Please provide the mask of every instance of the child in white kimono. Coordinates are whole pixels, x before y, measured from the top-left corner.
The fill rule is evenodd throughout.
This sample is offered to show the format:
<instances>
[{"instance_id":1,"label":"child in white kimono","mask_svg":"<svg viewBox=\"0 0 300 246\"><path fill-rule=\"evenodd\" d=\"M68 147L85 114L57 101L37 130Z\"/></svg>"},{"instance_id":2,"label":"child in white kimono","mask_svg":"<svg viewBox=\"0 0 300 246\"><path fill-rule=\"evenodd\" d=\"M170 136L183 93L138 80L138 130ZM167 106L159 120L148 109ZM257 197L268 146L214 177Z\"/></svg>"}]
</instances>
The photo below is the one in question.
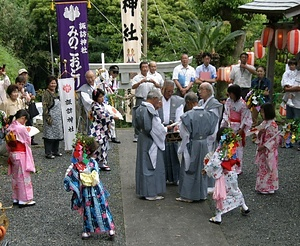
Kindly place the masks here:
<instances>
[{"instance_id":1,"label":"child in white kimono","mask_svg":"<svg viewBox=\"0 0 300 246\"><path fill-rule=\"evenodd\" d=\"M217 139L219 143L217 150L212 154L208 154L204 159L204 168L203 173L206 173L209 177L213 177L215 180L215 187L213 195L213 198L216 202L216 215L208 220L211 222L217 224L221 224L222 219L221 218L222 214L226 213L236 208L241 206L241 211L242 215L247 215L250 211L245 203L243 195L238 186L238 176L236 170L236 166L240 165L240 161L237 157L236 150L239 144L240 136L234 133L232 129L224 127L219 129L217 135Z\"/></svg>"}]
</instances>

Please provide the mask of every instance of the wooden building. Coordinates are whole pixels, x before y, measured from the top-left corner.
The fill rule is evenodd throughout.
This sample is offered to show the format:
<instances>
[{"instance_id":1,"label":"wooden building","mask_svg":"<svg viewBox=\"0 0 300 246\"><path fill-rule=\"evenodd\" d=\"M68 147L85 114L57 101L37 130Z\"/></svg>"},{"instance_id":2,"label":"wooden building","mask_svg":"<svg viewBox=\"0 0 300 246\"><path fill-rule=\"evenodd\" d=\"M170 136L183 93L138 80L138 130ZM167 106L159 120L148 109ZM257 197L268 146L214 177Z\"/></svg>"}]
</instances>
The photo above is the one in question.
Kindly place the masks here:
<instances>
[{"instance_id":1,"label":"wooden building","mask_svg":"<svg viewBox=\"0 0 300 246\"><path fill-rule=\"evenodd\" d=\"M255 1L239 6L239 9L244 12L247 13L263 14L266 15L269 22L265 24L273 29L284 28L290 30L294 28L299 28L300 24L300 0L255 0ZM269 48L267 60L267 68L266 75L273 83L274 79L275 63L277 50L275 46L275 32L272 40L268 48ZM289 17L293 21L281 21L284 19L288 19ZM270 91L273 91L272 87Z\"/></svg>"}]
</instances>

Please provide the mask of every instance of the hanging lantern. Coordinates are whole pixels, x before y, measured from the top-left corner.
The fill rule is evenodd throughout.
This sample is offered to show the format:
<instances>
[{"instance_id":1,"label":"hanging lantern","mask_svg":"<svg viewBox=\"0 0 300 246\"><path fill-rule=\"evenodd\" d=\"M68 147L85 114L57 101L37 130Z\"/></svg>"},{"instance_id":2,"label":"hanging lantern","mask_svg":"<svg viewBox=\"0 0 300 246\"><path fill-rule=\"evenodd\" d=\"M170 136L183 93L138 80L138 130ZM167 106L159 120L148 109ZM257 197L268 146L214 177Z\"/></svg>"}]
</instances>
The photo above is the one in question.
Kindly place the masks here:
<instances>
[{"instance_id":1,"label":"hanging lantern","mask_svg":"<svg viewBox=\"0 0 300 246\"><path fill-rule=\"evenodd\" d=\"M270 27L266 27L262 32L261 37L261 42L263 46L264 47L265 47L269 46L273 38L274 33L274 29Z\"/></svg>"},{"instance_id":2,"label":"hanging lantern","mask_svg":"<svg viewBox=\"0 0 300 246\"><path fill-rule=\"evenodd\" d=\"M254 43L254 53L256 58L260 59L264 57L265 53L265 49L262 45L261 40L256 40Z\"/></svg>"},{"instance_id":3,"label":"hanging lantern","mask_svg":"<svg viewBox=\"0 0 300 246\"><path fill-rule=\"evenodd\" d=\"M248 55L247 64L252 65L253 67L254 63L254 52L246 52Z\"/></svg>"},{"instance_id":4,"label":"hanging lantern","mask_svg":"<svg viewBox=\"0 0 300 246\"><path fill-rule=\"evenodd\" d=\"M287 33L287 48L290 53L294 55L298 54L300 51L300 31L298 29L294 29Z\"/></svg>"},{"instance_id":5,"label":"hanging lantern","mask_svg":"<svg viewBox=\"0 0 300 246\"><path fill-rule=\"evenodd\" d=\"M230 74L231 68L230 66L228 67L219 67L217 72L217 76L219 82L220 81L230 82Z\"/></svg>"},{"instance_id":6,"label":"hanging lantern","mask_svg":"<svg viewBox=\"0 0 300 246\"><path fill-rule=\"evenodd\" d=\"M286 47L287 41L287 30L283 29L277 29L275 32L275 47L280 50L284 49Z\"/></svg>"}]
</instances>

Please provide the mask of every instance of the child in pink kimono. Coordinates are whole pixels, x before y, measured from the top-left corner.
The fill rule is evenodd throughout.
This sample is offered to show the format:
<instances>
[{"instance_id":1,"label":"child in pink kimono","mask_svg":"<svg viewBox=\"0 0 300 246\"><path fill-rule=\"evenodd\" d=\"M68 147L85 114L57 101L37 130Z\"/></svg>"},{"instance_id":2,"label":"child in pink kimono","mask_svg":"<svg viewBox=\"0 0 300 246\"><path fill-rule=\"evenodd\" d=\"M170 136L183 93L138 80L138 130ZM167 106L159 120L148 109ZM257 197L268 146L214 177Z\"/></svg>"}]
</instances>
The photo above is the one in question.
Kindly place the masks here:
<instances>
[{"instance_id":1,"label":"child in pink kimono","mask_svg":"<svg viewBox=\"0 0 300 246\"><path fill-rule=\"evenodd\" d=\"M20 208L27 207L35 205L35 201L33 199L33 188L30 173L35 172L35 168L32 153L30 146L31 142L31 138L25 126L26 122L30 117L26 110L21 109L13 116L9 117L11 123L7 129L7 135L13 136L9 138L6 138L9 155L8 164L9 162L8 174L12 176L12 189L13 193L12 196L14 205L18 204Z\"/></svg>"},{"instance_id":2,"label":"child in pink kimono","mask_svg":"<svg viewBox=\"0 0 300 246\"><path fill-rule=\"evenodd\" d=\"M240 174L242 173L243 155L243 150L245 143L246 132L251 128L252 124L252 117L251 112L248 108L244 100L242 99L241 94L242 91L239 85L234 84L229 86L227 90L229 97L225 103L225 107L223 115L223 119L221 123L221 127L228 127L234 130L234 132L239 134L242 138L241 142L237 150L237 155L240 161L240 166L237 167L237 173Z\"/></svg>"},{"instance_id":3,"label":"child in pink kimono","mask_svg":"<svg viewBox=\"0 0 300 246\"><path fill-rule=\"evenodd\" d=\"M260 129L257 135L258 135L256 142L258 144L256 153L255 162L258 167L256 183L255 190L262 194L273 194L278 188L278 148L280 136L279 135L278 127L274 119L275 117L275 111L274 106L270 103L266 103L261 106L261 115L264 120L258 128Z\"/></svg>"},{"instance_id":4,"label":"child in pink kimono","mask_svg":"<svg viewBox=\"0 0 300 246\"><path fill-rule=\"evenodd\" d=\"M204 168L203 173L205 173L210 177L215 178L215 187L213 197L216 203L216 212L215 216L209 219L209 222L217 224L221 224L222 219L221 216L226 213L236 208L241 206L241 211L242 215L247 215L250 211L246 204L242 193L238 186L238 176L236 170L236 166L240 166L240 162L237 155L237 149L239 144L240 136L234 133L232 129L224 127L219 129L217 136L217 140L220 142L216 150L211 156L210 152L204 159Z\"/></svg>"}]
</instances>

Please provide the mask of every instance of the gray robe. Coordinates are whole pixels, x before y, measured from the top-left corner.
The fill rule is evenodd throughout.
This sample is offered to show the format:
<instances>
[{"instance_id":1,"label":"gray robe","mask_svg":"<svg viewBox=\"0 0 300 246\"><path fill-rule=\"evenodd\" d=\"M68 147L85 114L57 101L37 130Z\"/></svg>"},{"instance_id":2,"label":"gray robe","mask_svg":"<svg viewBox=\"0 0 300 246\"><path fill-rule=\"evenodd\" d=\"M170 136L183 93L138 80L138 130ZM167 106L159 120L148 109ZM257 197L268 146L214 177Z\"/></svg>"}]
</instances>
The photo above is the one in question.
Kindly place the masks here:
<instances>
[{"instance_id":1,"label":"gray robe","mask_svg":"<svg viewBox=\"0 0 300 246\"><path fill-rule=\"evenodd\" d=\"M208 152L208 150L206 138L214 132L216 125L218 121L218 117L214 113L205 110L199 107L194 107L193 109L187 112L181 117L182 123L182 128L184 126L188 133L189 141L186 146L180 146L184 148L186 147L190 157L189 163L186 163L186 159L183 154L181 166L179 184L179 189L180 197L192 200L197 200L206 199L207 195L207 175L202 175L201 172L204 166L203 161L205 156ZM182 135L183 140L186 137ZM184 144L184 141L181 143Z\"/></svg>"},{"instance_id":2,"label":"gray robe","mask_svg":"<svg viewBox=\"0 0 300 246\"><path fill-rule=\"evenodd\" d=\"M135 118L136 126L140 133L138 139L137 146L136 169L136 195L143 197L153 197L166 192L166 188L165 175L165 170L163 156L163 152L159 147L157 150L156 160L156 164L155 168L154 168L149 151L152 146L154 141L150 134L153 127L152 122L153 117L158 117L158 115L154 108L150 107L144 102L136 109L136 120ZM158 126L164 131L163 125ZM165 135L165 132L161 133Z\"/></svg>"},{"instance_id":3,"label":"gray robe","mask_svg":"<svg viewBox=\"0 0 300 246\"><path fill-rule=\"evenodd\" d=\"M164 159L166 175L166 180L172 183L176 184L179 179L180 167L180 163L177 152L178 150L178 143L170 143L166 141L165 144ZM174 95L168 100L171 100L170 105L170 114L169 119L173 122L169 122L165 123L165 125L169 125L170 123L174 123L176 119L176 111L180 106L184 104L184 99L176 95ZM164 117L162 108L158 110L160 118L163 122Z\"/></svg>"},{"instance_id":4,"label":"gray robe","mask_svg":"<svg viewBox=\"0 0 300 246\"><path fill-rule=\"evenodd\" d=\"M219 128L220 123L222 119L223 104L222 104L216 99L212 96L213 97L208 98L206 102L202 99L199 101L198 105L204 107L204 109L214 112L217 115L218 119L218 123L213 134L209 138L210 143L207 145L209 146L208 149L209 152L213 152L216 150L218 143L216 140L216 135ZM213 178L209 177L208 178L208 187L214 187L215 183L215 181Z\"/></svg>"}]
</instances>

